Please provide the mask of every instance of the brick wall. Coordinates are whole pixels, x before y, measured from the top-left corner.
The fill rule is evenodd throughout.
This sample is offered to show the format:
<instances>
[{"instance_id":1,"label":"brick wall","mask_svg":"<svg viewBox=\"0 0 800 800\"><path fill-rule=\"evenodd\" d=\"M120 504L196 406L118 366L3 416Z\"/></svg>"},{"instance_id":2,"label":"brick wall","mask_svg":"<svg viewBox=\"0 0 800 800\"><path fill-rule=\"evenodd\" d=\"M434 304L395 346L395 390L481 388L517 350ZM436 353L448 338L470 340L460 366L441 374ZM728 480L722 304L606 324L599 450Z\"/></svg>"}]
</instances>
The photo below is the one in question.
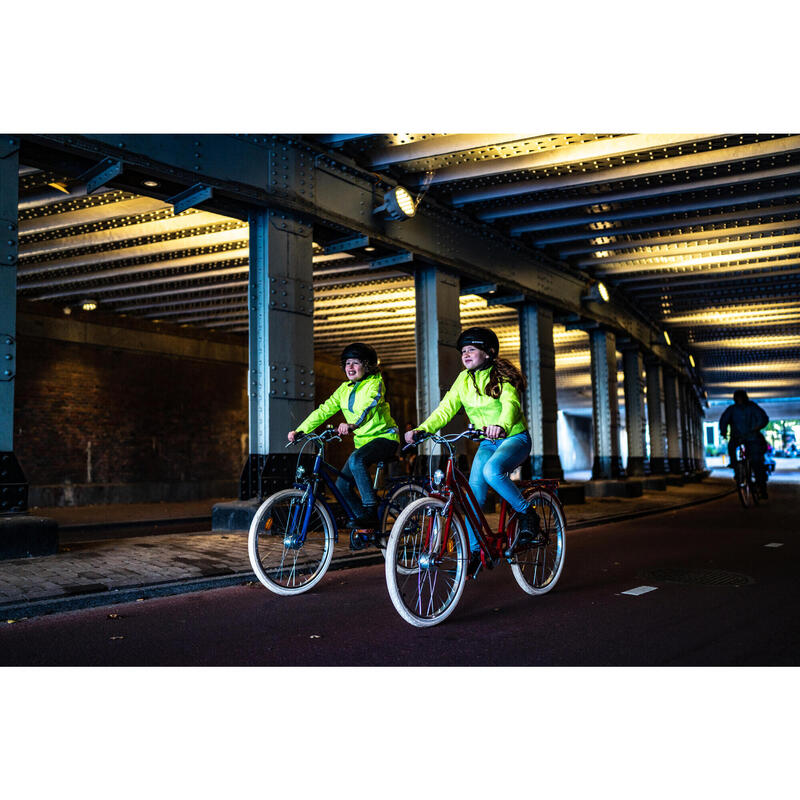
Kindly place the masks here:
<instances>
[{"instance_id":1,"label":"brick wall","mask_svg":"<svg viewBox=\"0 0 800 800\"><path fill-rule=\"evenodd\" d=\"M14 449L30 486L30 506L76 505L113 502L142 502L236 496L243 461L248 451L247 349L241 337L201 332L110 315L74 313L70 318L43 304L21 304L18 316L18 333ZM415 371L388 371L384 372L392 412L402 432L406 424L415 422ZM323 357L315 360L316 405L324 401L345 378L337 359ZM329 460L340 467L353 447L351 439L329 449Z\"/></svg>"}]
</instances>

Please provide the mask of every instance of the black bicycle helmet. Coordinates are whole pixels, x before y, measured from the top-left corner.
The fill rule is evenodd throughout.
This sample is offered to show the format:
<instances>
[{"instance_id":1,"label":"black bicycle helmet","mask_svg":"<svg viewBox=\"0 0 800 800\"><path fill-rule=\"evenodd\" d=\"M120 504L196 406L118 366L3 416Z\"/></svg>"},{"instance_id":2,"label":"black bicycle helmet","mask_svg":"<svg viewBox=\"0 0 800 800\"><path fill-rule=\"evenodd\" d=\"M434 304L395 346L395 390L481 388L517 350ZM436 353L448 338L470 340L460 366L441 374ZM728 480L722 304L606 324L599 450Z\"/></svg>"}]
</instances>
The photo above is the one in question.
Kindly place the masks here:
<instances>
[{"instance_id":1,"label":"black bicycle helmet","mask_svg":"<svg viewBox=\"0 0 800 800\"><path fill-rule=\"evenodd\" d=\"M376 351L368 345L360 342L356 342L345 347L341 354L341 364L343 368L348 359L357 359L363 363L367 374L371 374L377 370L378 364L378 357Z\"/></svg>"},{"instance_id":2,"label":"black bicycle helmet","mask_svg":"<svg viewBox=\"0 0 800 800\"><path fill-rule=\"evenodd\" d=\"M457 341L457 348L460 352L464 346L473 346L478 348L493 357L497 356L499 349L499 342L496 334L491 330L487 328L477 327L473 327L462 332Z\"/></svg>"}]
</instances>

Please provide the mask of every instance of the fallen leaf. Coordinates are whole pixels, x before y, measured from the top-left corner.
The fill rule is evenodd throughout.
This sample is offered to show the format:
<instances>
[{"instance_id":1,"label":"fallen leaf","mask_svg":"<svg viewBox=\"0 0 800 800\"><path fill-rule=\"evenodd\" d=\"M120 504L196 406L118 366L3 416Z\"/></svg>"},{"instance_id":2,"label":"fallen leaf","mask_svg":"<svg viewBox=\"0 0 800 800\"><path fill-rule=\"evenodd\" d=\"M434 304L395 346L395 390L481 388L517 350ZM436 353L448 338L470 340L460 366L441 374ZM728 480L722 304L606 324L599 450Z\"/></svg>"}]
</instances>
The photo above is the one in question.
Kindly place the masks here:
<instances>
[{"instance_id":1,"label":"fallen leaf","mask_svg":"<svg viewBox=\"0 0 800 800\"><path fill-rule=\"evenodd\" d=\"M120 640L126 638L123 636L112 636L111 635L110 640Z\"/></svg>"},{"instance_id":2,"label":"fallen leaf","mask_svg":"<svg viewBox=\"0 0 800 800\"><path fill-rule=\"evenodd\" d=\"M120 615L116 613L112 613L107 615L108 620L109 619L121 619Z\"/></svg>"},{"instance_id":3,"label":"fallen leaf","mask_svg":"<svg viewBox=\"0 0 800 800\"><path fill-rule=\"evenodd\" d=\"M135 600L137 603L140 602L144 602L144 598L139 598Z\"/></svg>"},{"instance_id":4,"label":"fallen leaf","mask_svg":"<svg viewBox=\"0 0 800 800\"><path fill-rule=\"evenodd\" d=\"M13 624L17 621L13 619L8 619L7 622L9 624Z\"/></svg>"},{"instance_id":5,"label":"fallen leaf","mask_svg":"<svg viewBox=\"0 0 800 800\"><path fill-rule=\"evenodd\" d=\"M319 639L322 637L319 635L310 635L310 637L308 638L315 639Z\"/></svg>"}]
</instances>

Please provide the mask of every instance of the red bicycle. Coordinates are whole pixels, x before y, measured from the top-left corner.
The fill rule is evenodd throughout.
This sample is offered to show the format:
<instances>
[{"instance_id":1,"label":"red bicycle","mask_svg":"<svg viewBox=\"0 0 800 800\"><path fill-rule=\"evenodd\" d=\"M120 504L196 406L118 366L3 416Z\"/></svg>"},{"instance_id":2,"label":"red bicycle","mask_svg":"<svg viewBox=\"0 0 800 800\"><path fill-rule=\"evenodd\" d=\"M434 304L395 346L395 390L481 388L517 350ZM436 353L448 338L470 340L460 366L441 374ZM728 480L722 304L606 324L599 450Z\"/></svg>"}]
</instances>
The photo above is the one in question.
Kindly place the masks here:
<instances>
[{"instance_id":1,"label":"red bicycle","mask_svg":"<svg viewBox=\"0 0 800 800\"><path fill-rule=\"evenodd\" d=\"M519 585L529 595L542 595L553 589L561 574L564 565L566 523L562 505L557 494L558 480L538 480L521 482L520 488L524 496L534 502L538 519L538 528L531 537L522 537L518 529L518 515L503 501L500 508L498 530L494 532L479 508L466 477L456 466L452 444L460 438L479 440L486 436L471 426L468 430L458 434L424 436L418 443L429 440L446 447L449 455L445 472L438 468L432 475L430 494L411 503L400 513L393 525L386 549L386 576L390 599L401 617L413 626L427 627L440 623L453 612L461 596L467 579L470 554L465 522L469 523L480 545L480 563L469 577L476 577L482 567L492 568L503 561L508 562Z\"/></svg>"}]
</instances>

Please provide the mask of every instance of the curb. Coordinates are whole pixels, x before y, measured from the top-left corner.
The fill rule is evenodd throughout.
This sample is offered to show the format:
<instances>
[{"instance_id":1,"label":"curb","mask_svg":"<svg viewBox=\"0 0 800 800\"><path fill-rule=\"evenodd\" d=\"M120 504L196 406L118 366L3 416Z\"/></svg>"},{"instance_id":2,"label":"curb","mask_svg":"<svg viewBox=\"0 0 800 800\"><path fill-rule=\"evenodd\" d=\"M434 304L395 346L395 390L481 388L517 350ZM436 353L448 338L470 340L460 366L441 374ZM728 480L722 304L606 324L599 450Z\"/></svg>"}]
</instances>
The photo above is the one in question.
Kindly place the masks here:
<instances>
[{"instance_id":1,"label":"curb","mask_svg":"<svg viewBox=\"0 0 800 800\"><path fill-rule=\"evenodd\" d=\"M0 619L12 619L16 620L108 605L114 605L142 600L241 585L257 581L255 574L250 571L238 573L145 584L75 596L46 598L0 605ZM695 506L733 494L737 490L733 488L712 496L664 508L650 509L588 520L573 527L568 526L568 533L611 523L639 518ZM350 554L332 561L328 572L383 563L383 556L373 551L366 551L362 555Z\"/></svg>"}]
</instances>

